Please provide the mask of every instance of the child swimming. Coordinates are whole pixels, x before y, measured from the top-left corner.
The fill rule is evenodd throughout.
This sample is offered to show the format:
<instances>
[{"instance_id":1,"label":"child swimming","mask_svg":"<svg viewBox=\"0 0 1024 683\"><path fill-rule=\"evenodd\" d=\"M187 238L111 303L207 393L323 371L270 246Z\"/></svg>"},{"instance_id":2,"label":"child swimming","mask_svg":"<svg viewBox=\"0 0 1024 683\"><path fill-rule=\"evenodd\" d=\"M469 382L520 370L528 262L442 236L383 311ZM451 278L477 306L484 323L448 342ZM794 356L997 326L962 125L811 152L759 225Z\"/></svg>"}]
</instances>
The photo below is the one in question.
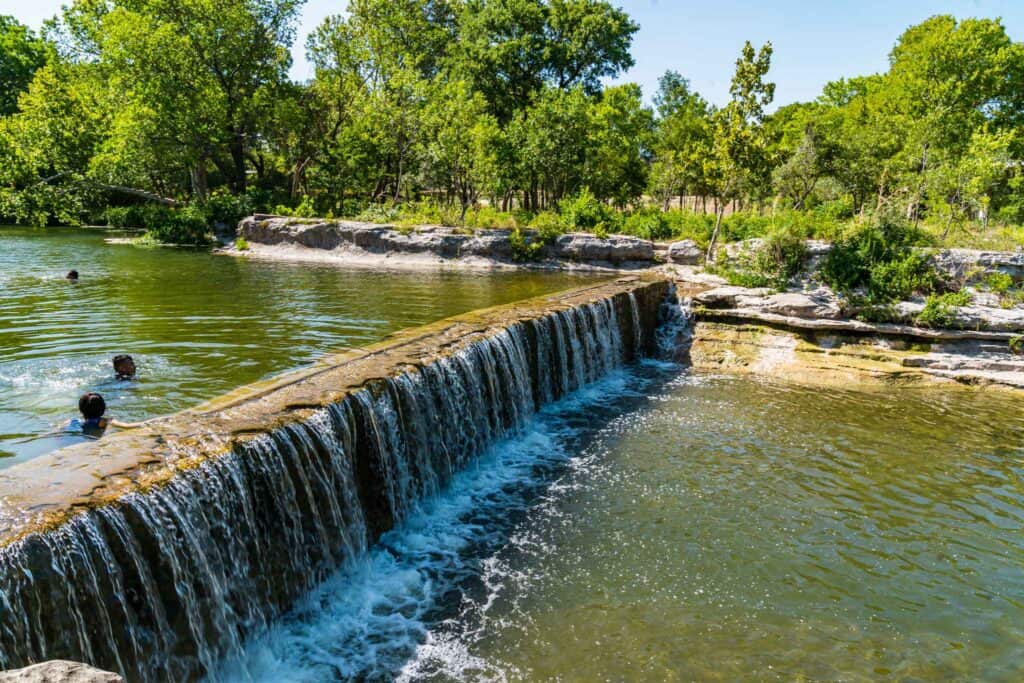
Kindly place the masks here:
<instances>
[{"instance_id":1,"label":"child swimming","mask_svg":"<svg viewBox=\"0 0 1024 683\"><path fill-rule=\"evenodd\" d=\"M69 426L73 428L78 427L83 433L90 434L102 433L109 426L120 428L135 428L145 423L127 423L104 417L106 409L106 403L102 396L95 392L88 392L79 399L79 410L82 416L83 420L73 420Z\"/></svg>"},{"instance_id":2,"label":"child swimming","mask_svg":"<svg viewBox=\"0 0 1024 683\"><path fill-rule=\"evenodd\" d=\"M121 380L125 380L134 379L136 374L136 366L132 357L126 354L115 355L112 361L116 379Z\"/></svg>"}]
</instances>

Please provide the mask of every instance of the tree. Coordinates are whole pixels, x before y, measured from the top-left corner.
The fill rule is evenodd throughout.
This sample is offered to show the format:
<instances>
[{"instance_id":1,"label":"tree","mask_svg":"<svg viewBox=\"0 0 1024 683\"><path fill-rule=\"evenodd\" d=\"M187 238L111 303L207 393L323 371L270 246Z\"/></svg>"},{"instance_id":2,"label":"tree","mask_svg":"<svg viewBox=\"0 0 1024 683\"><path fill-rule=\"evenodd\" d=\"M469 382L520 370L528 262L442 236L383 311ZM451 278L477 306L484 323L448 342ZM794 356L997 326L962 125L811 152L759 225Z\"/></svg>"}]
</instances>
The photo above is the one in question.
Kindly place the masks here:
<instances>
[{"instance_id":1,"label":"tree","mask_svg":"<svg viewBox=\"0 0 1024 683\"><path fill-rule=\"evenodd\" d=\"M450 68L471 83L473 89L484 94L494 114L503 125L509 123L519 111L533 103L547 86L566 92L578 88L590 96L600 91L602 78L613 77L634 64L629 49L638 27L623 11L602 0L467 0L458 15L458 44L449 57Z\"/></svg>"},{"instance_id":2,"label":"tree","mask_svg":"<svg viewBox=\"0 0 1024 683\"><path fill-rule=\"evenodd\" d=\"M27 28L9 16L0 16L0 116L6 116L16 112L19 95L26 91L35 73L47 63L53 50L45 40L38 38Z\"/></svg>"},{"instance_id":3,"label":"tree","mask_svg":"<svg viewBox=\"0 0 1024 683\"><path fill-rule=\"evenodd\" d=\"M501 131L496 121L487 111L487 102L480 93L472 93L465 81L456 81L443 84L434 89L426 110L424 174L431 186L446 191L449 199L459 202L461 224L469 207L475 204L482 192L493 192L497 186L498 170L498 153L501 146Z\"/></svg>"},{"instance_id":4,"label":"tree","mask_svg":"<svg viewBox=\"0 0 1024 683\"><path fill-rule=\"evenodd\" d=\"M726 204L742 196L745 192L756 195L763 193L769 185L770 170L763 124L766 108L774 99L775 84L763 80L770 68L772 45L768 42L756 52L748 40L736 64L736 70L730 86L731 101L715 113L713 125L713 149L706 168L716 199L716 220L708 251L709 261L713 252Z\"/></svg>"},{"instance_id":5,"label":"tree","mask_svg":"<svg viewBox=\"0 0 1024 683\"><path fill-rule=\"evenodd\" d=\"M659 90L654 99L657 112L657 128L652 145L653 163L651 171L651 188L666 210L673 196L678 195L681 203L684 195L691 194L704 196L710 191L704 174L705 159L711 154L711 108L702 96L691 90L689 81L676 72L669 71L660 79Z\"/></svg>"},{"instance_id":6,"label":"tree","mask_svg":"<svg viewBox=\"0 0 1024 683\"><path fill-rule=\"evenodd\" d=\"M607 88L590 109L589 131L585 142L587 151L584 183L600 200L612 200L618 207L623 208L642 194L647 184L649 159L654 127L653 112L643 105L641 88L634 83Z\"/></svg>"},{"instance_id":7,"label":"tree","mask_svg":"<svg viewBox=\"0 0 1024 683\"><path fill-rule=\"evenodd\" d=\"M565 196L582 188L587 157L587 137L590 130L590 112L591 102L580 86L567 92L550 87L540 93L534 105L520 114L509 127L509 136L512 147L517 151L516 186L523 191L524 207L530 210L540 210L554 205Z\"/></svg>"}]
</instances>

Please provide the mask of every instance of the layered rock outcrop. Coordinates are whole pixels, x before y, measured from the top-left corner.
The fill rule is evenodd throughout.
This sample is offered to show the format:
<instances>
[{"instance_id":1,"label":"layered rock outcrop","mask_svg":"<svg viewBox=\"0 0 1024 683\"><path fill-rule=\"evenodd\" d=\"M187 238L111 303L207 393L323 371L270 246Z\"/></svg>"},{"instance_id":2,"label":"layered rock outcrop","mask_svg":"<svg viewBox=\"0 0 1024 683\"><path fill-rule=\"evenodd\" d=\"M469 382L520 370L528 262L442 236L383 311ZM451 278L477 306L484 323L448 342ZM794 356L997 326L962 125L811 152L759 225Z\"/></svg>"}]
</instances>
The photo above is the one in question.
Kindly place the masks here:
<instances>
[{"instance_id":1,"label":"layered rock outcrop","mask_svg":"<svg viewBox=\"0 0 1024 683\"><path fill-rule=\"evenodd\" d=\"M401 230L395 227L348 221L312 221L257 215L241 221L238 235L254 246L288 246L320 251L322 257L345 261L381 261L442 264L446 262L461 262L476 265L533 267L537 268L584 267L627 270L649 268L658 264L654 243L648 240L619 235L602 238L584 232L560 235L526 260L519 252L511 230L492 229L469 232L446 227L426 226L411 230ZM529 245L539 239L533 231L523 231L521 247Z\"/></svg>"}]
</instances>

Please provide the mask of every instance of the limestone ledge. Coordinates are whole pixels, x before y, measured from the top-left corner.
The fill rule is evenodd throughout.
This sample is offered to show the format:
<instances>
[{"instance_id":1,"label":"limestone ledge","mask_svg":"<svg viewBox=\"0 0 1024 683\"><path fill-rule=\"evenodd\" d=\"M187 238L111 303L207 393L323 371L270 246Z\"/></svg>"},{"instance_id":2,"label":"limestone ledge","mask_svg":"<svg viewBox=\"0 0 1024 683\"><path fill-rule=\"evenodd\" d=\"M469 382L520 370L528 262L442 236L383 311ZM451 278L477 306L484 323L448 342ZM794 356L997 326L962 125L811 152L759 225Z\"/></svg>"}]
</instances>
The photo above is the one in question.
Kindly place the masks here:
<instances>
[{"instance_id":1,"label":"limestone ledge","mask_svg":"<svg viewBox=\"0 0 1024 683\"><path fill-rule=\"evenodd\" d=\"M681 284L690 288L695 319L690 358L695 369L772 375L800 382L829 385L956 382L963 384L1024 388L1024 356L1012 354L1009 342L1024 329L1024 311L978 308L959 314L974 323L975 329L933 329L898 323L871 323L845 318L833 295L826 291L772 293L768 290L742 288L703 281L696 285L692 280Z\"/></svg>"},{"instance_id":2,"label":"limestone ledge","mask_svg":"<svg viewBox=\"0 0 1024 683\"><path fill-rule=\"evenodd\" d=\"M230 247L226 253L267 258L336 262L351 265L406 267L451 265L459 267L606 270L634 270L651 268L663 263L696 264L703 260L703 253L694 242L686 240L667 245L629 236L617 235L602 238L585 232L561 235L541 249L538 260L526 262L516 262L511 230L503 229L468 230L437 226L422 226L404 231L394 226L351 221L298 219L258 214L242 220L237 234L249 243L249 250L242 252ZM533 242L537 235L529 229L522 232L526 244Z\"/></svg>"},{"instance_id":3,"label":"limestone ledge","mask_svg":"<svg viewBox=\"0 0 1024 683\"><path fill-rule=\"evenodd\" d=\"M651 322L668 289L668 281L652 274L622 278L502 306L480 310L401 332L375 345L325 357L312 366L242 388L203 405L151 423L142 428L113 433L97 441L67 447L0 472L0 548L28 534L54 528L79 512L108 504L129 493L142 492L170 481L175 475L230 451L238 443L281 426L307 419L312 411L340 401L348 394L378 380L408 372L497 333L510 325L560 310L634 293Z\"/></svg>"}]
</instances>

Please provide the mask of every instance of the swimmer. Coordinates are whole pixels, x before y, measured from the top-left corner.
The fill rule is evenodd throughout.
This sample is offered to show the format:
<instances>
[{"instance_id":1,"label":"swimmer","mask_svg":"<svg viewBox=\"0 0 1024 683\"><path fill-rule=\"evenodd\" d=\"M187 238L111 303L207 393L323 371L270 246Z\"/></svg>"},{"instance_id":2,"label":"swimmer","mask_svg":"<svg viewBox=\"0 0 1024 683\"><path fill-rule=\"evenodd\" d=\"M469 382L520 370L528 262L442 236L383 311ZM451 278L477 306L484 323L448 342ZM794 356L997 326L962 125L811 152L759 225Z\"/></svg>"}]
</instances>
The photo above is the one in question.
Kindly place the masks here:
<instances>
[{"instance_id":1,"label":"swimmer","mask_svg":"<svg viewBox=\"0 0 1024 683\"><path fill-rule=\"evenodd\" d=\"M119 354L114 357L112 362L115 375L118 380L125 380L134 379L136 374L136 366L132 357L126 354Z\"/></svg>"}]
</instances>

